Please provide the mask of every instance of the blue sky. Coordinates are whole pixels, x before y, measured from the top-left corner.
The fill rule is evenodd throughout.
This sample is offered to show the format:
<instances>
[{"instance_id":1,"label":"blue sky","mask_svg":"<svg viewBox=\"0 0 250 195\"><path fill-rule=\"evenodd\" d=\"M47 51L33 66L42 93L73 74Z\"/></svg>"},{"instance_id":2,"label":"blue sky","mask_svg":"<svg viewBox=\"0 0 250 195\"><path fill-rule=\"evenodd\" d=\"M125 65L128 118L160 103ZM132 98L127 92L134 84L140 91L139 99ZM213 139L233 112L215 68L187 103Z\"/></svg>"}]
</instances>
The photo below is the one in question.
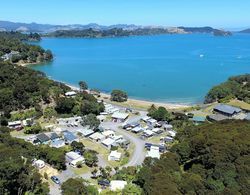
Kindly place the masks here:
<instances>
[{"instance_id":1,"label":"blue sky","mask_svg":"<svg viewBox=\"0 0 250 195\"><path fill-rule=\"evenodd\" d=\"M0 11L0 20L5 20L19 22L31 22L57 24L78 24L95 23L107 25L122 23L143 25L186 26L203 26L207 25L215 27L233 28L250 26L250 0L38 0L1 0Z\"/></svg>"}]
</instances>

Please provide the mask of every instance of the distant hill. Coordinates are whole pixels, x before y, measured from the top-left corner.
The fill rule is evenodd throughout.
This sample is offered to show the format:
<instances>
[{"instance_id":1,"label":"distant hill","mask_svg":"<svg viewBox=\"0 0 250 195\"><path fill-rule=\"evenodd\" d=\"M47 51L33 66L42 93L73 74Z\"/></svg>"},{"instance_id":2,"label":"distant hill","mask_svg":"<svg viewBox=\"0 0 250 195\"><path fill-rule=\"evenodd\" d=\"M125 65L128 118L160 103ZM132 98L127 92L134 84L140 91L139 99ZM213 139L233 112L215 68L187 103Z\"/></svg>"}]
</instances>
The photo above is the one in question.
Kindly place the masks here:
<instances>
[{"instance_id":1,"label":"distant hill","mask_svg":"<svg viewBox=\"0 0 250 195\"><path fill-rule=\"evenodd\" d=\"M119 37L130 36L149 35L169 34L182 34L187 33L177 28L176 29L162 28L139 28L135 29L123 28L118 28L106 29L102 30L90 28L91 29L77 30L61 30L49 33L45 36L54 37L77 37L92 38L111 37Z\"/></svg>"},{"instance_id":2,"label":"distant hill","mask_svg":"<svg viewBox=\"0 0 250 195\"><path fill-rule=\"evenodd\" d=\"M212 27L175 27L153 26L143 26L131 24L119 24L107 26L101 25L94 23L84 25L80 24L58 25L45 24L31 23L25 23L5 21L0 21L0 31L15 31L26 32L51 33L56 32L75 31L84 31L92 29L96 31L96 30L104 32L111 31L116 31L113 29L121 29L127 33L132 35L159 34L176 34L199 33L209 33L213 34L215 32L222 32L218 34L224 34L225 31L212 28ZM69 34L71 33L66 33Z\"/></svg>"},{"instance_id":3,"label":"distant hill","mask_svg":"<svg viewBox=\"0 0 250 195\"><path fill-rule=\"evenodd\" d=\"M79 24L61 25L42 24L34 23L24 23L4 21L0 21L0 31L13 31L30 32L34 32L47 33L56 31L61 30L79 30L92 29L101 30L117 28L128 29L130 30L139 28L141 26L122 24L120 24L108 26L101 25L94 23L92 23L84 25Z\"/></svg>"},{"instance_id":4,"label":"distant hill","mask_svg":"<svg viewBox=\"0 0 250 195\"><path fill-rule=\"evenodd\" d=\"M241 33L250 33L250 28L248 29L246 29L239 32Z\"/></svg>"}]
</instances>

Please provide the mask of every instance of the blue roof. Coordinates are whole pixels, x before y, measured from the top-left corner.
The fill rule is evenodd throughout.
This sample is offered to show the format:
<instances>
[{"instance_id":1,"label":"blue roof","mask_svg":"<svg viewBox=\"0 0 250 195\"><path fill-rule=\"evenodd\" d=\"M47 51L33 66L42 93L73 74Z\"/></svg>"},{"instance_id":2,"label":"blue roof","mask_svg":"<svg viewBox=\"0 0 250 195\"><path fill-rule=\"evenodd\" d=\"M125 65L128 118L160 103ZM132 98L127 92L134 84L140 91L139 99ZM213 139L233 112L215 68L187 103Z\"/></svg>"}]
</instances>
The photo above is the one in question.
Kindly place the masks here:
<instances>
[{"instance_id":1,"label":"blue roof","mask_svg":"<svg viewBox=\"0 0 250 195\"><path fill-rule=\"evenodd\" d=\"M241 109L239 108L234 107L229 105L221 104L217 105L214 109L214 110L229 114L232 114L241 112Z\"/></svg>"},{"instance_id":2,"label":"blue roof","mask_svg":"<svg viewBox=\"0 0 250 195\"><path fill-rule=\"evenodd\" d=\"M63 141L65 140L52 140L51 143L52 146L56 146L61 145L66 142Z\"/></svg>"},{"instance_id":3,"label":"blue roof","mask_svg":"<svg viewBox=\"0 0 250 195\"><path fill-rule=\"evenodd\" d=\"M199 116L194 116L192 119L193 121L198 122L205 122L206 118L207 117Z\"/></svg>"},{"instance_id":4,"label":"blue roof","mask_svg":"<svg viewBox=\"0 0 250 195\"><path fill-rule=\"evenodd\" d=\"M68 131L64 131L66 132L63 132L65 140L69 141L73 141L78 138L72 133Z\"/></svg>"}]
</instances>

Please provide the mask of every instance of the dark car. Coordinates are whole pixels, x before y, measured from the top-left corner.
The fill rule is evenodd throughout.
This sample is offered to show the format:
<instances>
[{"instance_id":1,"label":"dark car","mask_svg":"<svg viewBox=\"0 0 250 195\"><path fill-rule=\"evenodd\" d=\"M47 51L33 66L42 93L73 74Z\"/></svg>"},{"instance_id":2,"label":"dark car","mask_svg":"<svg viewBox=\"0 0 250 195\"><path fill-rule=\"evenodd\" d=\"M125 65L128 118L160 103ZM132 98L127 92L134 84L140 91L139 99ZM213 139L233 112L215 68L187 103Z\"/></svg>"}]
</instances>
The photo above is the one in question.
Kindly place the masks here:
<instances>
[{"instance_id":1,"label":"dark car","mask_svg":"<svg viewBox=\"0 0 250 195\"><path fill-rule=\"evenodd\" d=\"M60 180L55 176L51 176L51 180L55 183L58 184L60 184Z\"/></svg>"},{"instance_id":2,"label":"dark car","mask_svg":"<svg viewBox=\"0 0 250 195\"><path fill-rule=\"evenodd\" d=\"M99 180L98 183L98 185L105 186L105 187L109 187L110 186L110 182L107 180Z\"/></svg>"}]
</instances>

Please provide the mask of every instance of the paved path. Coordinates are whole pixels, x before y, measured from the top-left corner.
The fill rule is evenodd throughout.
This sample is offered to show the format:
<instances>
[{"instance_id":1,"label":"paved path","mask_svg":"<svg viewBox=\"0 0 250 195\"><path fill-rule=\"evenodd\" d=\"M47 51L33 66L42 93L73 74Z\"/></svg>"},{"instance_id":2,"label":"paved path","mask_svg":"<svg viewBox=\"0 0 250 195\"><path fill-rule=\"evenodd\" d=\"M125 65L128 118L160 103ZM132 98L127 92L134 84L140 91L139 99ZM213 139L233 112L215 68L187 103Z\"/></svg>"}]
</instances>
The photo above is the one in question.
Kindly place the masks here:
<instances>
[{"instance_id":1,"label":"paved path","mask_svg":"<svg viewBox=\"0 0 250 195\"><path fill-rule=\"evenodd\" d=\"M122 135L126 138L132 143L135 145L135 148L133 153L129 161L124 167L133 166L141 165L143 162L145 158L144 145L145 147L145 141L144 141L139 138L132 135L124 130L118 129L117 128L116 132Z\"/></svg>"}]
</instances>

